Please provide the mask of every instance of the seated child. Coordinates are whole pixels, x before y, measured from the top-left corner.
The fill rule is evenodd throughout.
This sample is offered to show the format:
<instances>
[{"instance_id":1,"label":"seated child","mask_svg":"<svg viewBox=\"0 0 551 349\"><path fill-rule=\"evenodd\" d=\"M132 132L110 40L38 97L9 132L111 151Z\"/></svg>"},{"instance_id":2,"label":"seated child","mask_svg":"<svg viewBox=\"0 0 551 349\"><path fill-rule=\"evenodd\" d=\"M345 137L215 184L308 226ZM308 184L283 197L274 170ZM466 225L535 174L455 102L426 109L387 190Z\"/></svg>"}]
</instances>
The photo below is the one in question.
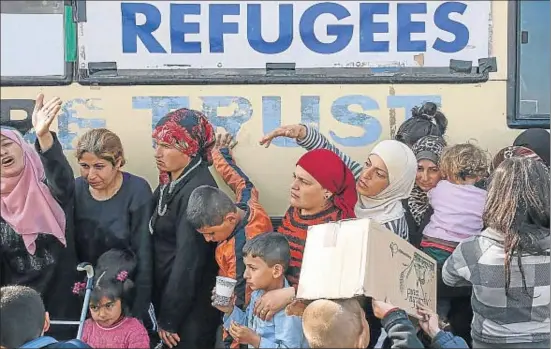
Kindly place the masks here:
<instances>
[{"instance_id":1,"label":"seated child","mask_svg":"<svg viewBox=\"0 0 551 349\"><path fill-rule=\"evenodd\" d=\"M0 320L1 324L0 339L0 347L5 348L31 348L35 349L40 348L91 348L79 340L74 340L63 342L59 342L53 338L43 334L48 331L50 324L49 314L45 310L44 304L38 292L26 286L5 286L0 289Z\"/></svg>"},{"instance_id":2,"label":"seated child","mask_svg":"<svg viewBox=\"0 0 551 349\"><path fill-rule=\"evenodd\" d=\"M94 348L150 348L150 343L147 331L142 323L137 319L131 316L129 309L133 296L134 284L131 279L136 268L136 260L130 252L112 249L100 256L95 269L95 278L94 287L91 293L89 309L92 318L85 321L83 331L82 340ZM85 283L76 283L73 292L84 296L85 290Z\"/></svg>"},{"instance_id":3,"label":"seated child","mask_svg":"<svg viewBox=\"0 0 551 349\"><path fill-rule=\"evenodd\" d=\"M242 274L245 269L242 253L245 242L250 239L262 233L271 232L273 229L270 217L260 204L258 198L258 192L247 176L242 172L233 159L230 151L232 140L231 134L224 137L217 135L216 145L212 153L214 167L227 184L231 187L236 196L236 203L220 189L209 186L200 186L193 191L189 199L187 209L187 220L206 240L218 243L215 257L219 267L219 275L237 280L235 305L241 309L245 310L251 295L251 289L247 286ZM237 347L237 343L225 332L223 338L226 347Z\"/></svg>"},{"instance_id":4,"label":"seated child","mask_svg":"<svg viewBox=\"0 0 551 349\"><path fill-rule=\"evenodd\" d=\"M467 238L480 234L483 228L483 222L482 217L487 195L486 191L475 186L475 184L488 175L488 158L483 150L473 144L465 143L455 145L444 150L440 162L440 168L443 178L428 194L429 202L434 211L429 222L423 231L423 237L421 243L421 249L436 260L440 269L459 243ZM437 302L439 308L438 312L441 317L446 317L450 308L450 299L439 295Z\"/></svg>"},{"instance_id":5,"label":"seated child","mask_svg":"<svg viewBox=\"0 0 551 349\"><path fill-rule=\"evenodd\" d=\"M284 310L277 312L272 319L263 321L258 317L253 315L254 304L265 292L290 286L284 276L290 260L290 246L284 235L277 233L264 233L246 242L243 248L243 254L246 267L244 277L252 289L251 301L245 311L236 306L214 306L224 313L224 327L239 344L245 344L252 348L305 348L306 344L302 329L301 317L286 315Z\"/></svg>"}]
</instances>

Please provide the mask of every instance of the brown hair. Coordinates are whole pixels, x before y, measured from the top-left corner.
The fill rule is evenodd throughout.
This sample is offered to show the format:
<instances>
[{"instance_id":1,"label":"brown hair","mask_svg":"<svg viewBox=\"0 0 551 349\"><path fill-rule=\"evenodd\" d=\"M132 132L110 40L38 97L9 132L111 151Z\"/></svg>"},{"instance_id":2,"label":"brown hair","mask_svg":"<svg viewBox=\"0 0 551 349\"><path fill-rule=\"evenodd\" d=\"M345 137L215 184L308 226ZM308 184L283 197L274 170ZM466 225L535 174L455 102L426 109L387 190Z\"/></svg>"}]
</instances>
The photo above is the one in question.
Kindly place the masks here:
<instances>
[{"instance_id":1,"label":"brown hair","mask_svg":"<svg viewBox=\"0 0 551 349\"><path fill-rule=\"evenodd\" d=\"M525 292L528 292L521 257L526 254L535 255L545 255L546 251L538 244L540 240L549 235L550 213L550 183L549 172L542 162L527 158L521 158L513 157L502 162L492 174L488 188L488 194L483 219L486 226L495 230L504 236L505 268L505 291L507 296L511 280L511 265L514 256L516 258Z\"/></svg>"},{"instance_id":2,"label":"brown hair","mask_svg":"<svg viewBox=\"0 0 551 349\"><path fill-rule=\"evenodd\" d=\"M102 159L110 162L114 167L118 161L121 161L120 166L122 167L126 162L124 156L124 152L120 138L113 132L104 128L99 128L86 131L79 139L76 150L76 158L80 160L85 152L91 153Z\"/></svg>"},{"instance_id":3,"label":"brown hair","mask_svg":"<svg viewBox=\"0 0 551 349\"><path fill-rule=\"evenodd\" d=\"M488 165L489 161L488 154L476 145L469 143L462 143L446 148L443 152L441 157L439 166L442 174L445 178L452 179L460 179L464 180L468 178L472 178L480 176L487 176L488 172Z\"/></svg>"}]
</instances>

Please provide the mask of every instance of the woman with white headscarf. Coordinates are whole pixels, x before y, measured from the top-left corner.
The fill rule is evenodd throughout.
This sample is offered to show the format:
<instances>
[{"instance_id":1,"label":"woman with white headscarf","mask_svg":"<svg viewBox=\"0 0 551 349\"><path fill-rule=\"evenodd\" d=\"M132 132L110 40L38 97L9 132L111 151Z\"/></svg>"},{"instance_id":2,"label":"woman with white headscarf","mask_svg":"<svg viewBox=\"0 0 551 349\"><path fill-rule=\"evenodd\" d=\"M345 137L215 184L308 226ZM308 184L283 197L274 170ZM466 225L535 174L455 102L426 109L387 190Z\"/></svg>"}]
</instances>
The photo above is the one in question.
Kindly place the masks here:
<instances>
[{"instance_id":1,"label":"woman with white headscarf","mask_svg":"<svg viewBox=\"0 0 551 349\"><path fill-rule=\"evenodd\" d=\"M296 139L298 144L307 150L319 149L321 148L330 150L337 154L353 173L356 180L356 189L358 193L358 200L354 210L357 218L369 218L380 223L404 239L409 240L410 226L414 227L414 221L411 215L407 216L402 202L409 197L415 183L417 168L417 161L413 152L406 144L393 140L385 140L376 145L366 159L364 166L353 160L333 145L318 131L304 125L292 125L280 127L264 137L259 143L268 147L274 138L283 136ZM381 323L374 315L371 306L371 302L367 302L365 310L367 319L370 325L370 333L371 341L368 348L373 348L381 333ZM278 310L286 305L275 296L267 297L269 293L262 297L256 308L268 309L273 308Z\"/></svg>"},{"instance_id":2,"label":"woman with white headscarf","mask_svg":"<svg viewBox=\"0 0 551 349\"><path fill-rule=\"evenodd\" d=\"M414 186L417 169L417 160L411 149L403 143L393 140L386 140L379 143L375 146L367 158L364 166L353 160L333 145L317 130L304 125L292 125L280 127L264 137L259 143L268 147L274 138L283 136L296 139L298 144L308 150L324 148L335 152L351 170L355 176L358 195L358 201L355 207L356 218L370 218L382 224L388 229L405 239L409 240L409 227L411 220L406 217L402 201L408 198Z\"/></svg>"}]
</instances>

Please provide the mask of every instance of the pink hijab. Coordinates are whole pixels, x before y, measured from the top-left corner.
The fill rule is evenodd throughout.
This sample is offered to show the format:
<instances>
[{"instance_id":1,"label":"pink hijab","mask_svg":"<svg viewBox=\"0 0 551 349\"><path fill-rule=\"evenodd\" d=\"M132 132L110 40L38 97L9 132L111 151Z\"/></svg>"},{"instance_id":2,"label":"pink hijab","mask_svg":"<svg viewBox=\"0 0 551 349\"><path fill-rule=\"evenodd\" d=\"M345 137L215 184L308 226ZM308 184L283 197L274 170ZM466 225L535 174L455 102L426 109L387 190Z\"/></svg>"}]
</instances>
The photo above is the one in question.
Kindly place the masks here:
<instances>
[{"instance_id":1,"label":"pink hijab","mask_svg":"<svg viewBox=\"0 0 551 349\"><path fill-rule=\"evenodd\" d=\"M39 156L32 146L25 141L19 132L1 127L1 134L15 142L23 149L25 165L20 175L13 177L0 179L0 189L1 203L0 207L1 217L13 228L16 233L20 234L29 253L34 256L36 249L35 241L39 233L50 234L56 237L66 247L65 230L66 219L64 212L59 204L53 197L47 185L43 183L45 176L44 168Z\"/></svg>"}]
</instances>

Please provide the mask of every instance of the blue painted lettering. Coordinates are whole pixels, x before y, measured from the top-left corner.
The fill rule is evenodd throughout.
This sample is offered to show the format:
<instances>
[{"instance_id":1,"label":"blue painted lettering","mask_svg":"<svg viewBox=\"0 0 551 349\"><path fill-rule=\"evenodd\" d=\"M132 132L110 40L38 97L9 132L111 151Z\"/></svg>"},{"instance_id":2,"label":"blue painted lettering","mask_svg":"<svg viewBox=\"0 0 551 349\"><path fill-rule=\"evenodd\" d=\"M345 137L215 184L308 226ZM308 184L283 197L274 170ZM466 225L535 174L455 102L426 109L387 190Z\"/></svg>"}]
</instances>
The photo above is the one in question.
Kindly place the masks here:
<instances>
[{"instance_id":1,"label":"blue painted lettering","mask_svg":"<svg viewBox=\"0 0 551 349\"><path fill-rule=\"evenodd\" d=\"M122 29L122 35L123 53L137 53L137 42L139 38L148 51L152 53L167 53L161 45L153 36L153 32L157 30L161 23L161 12L153 5L145 3L129 3L121 2ZM137 14L141 14L145 16L146 22L142 25L137 25Z\"/></svg>"},{"instance_id":2,"label":"blue painted lettering","mask_svg":"<svg viewBox=\"0 0 551 349\"><path fill-rule=\"evenodd\" d=\"M353 25L347 25L339 24L327 25L327 35L336 37L334 41L330 43L323 43L317 38L314 29L315 23L318 17L324 14L332 14L337 20L341 20L350 16L350 12L340 4L327 2L328 3L319 3L312 6L306 10L300 20L299 31L304 45L312 51L321 54L330 54L342 51L351 41L354 29Z\"/></svg>"},{"instance_id":3,"label":"blue painted lettering","mask_svg":"<svg viewBox=\"0 0 551 349\"><path fill-rule=\"evenodd\" d=\"M132 102L133 109L138 109L147 110L151 109L152 113L152 131L159 121L159 120L171 111L176 109L183 108L189 108L189 97L172 97L168 96L158 97L151 96L147 97L143 96L144 97L133 97Z\"/></svg>"},{"instance_id":4,"label":"blue painted lettering","mask_svg":"<svg viewBox=\"0 0 551 349\"><path fill-rule=\"evenodd\" d=\"M264 134L268 134L275 129L282 126L281 115L281 97L271 96L264 96L262 100L263 122L263 130ZM319 128L320 112L320 96L301 96L301 123L318 128ZM271 143L280 147L298 147L295 140L284 137L280 138L276 138Z\"/></svg>"},{"instance_id":5,"label":"blue painted lettering","mask_svg":"<svg viewBox=\"0 0 551 349\"><path fill-rule=\"evenodd\" d=\"M61 113L58 117L58 138L63 147L64 150L74 150L73 142L77 137L77 132L70 132L70 124L76 124L80 130L85 128L89 129L105 127L105 119L101 118L96 118L92 119L86 118L78 118L77 113L76 106L84 106L89 111L100 111L104 109L95 104L101 100L97 98L88 99L80 98L76 99L70 100L63 104Z\"/></svg>"},{"instance_id":6,"label":"blue painted lettering","mask_svg":"<svg viewBox=\"0 0 551 349\"><path fill-rule=\"evenodd\" d=\"M224 53L224 34L236 34L239 32L238 23L232 23L224 22L224 15L240 15L240 4L213 4L210 6L209 17L210 52L215 53Z\"/></svg>"},{"instance_id":7,"label":"blue painted lettering","mask_svg":"<svg viewBox=\"0 0 551 349\"><path fill-rule=\"evenodd\" d=\"M399 3L397 6L397 24L398 28L397 47L398 52L426 52L426 41L422 40L411 40L411 34L416 33L425 33L425 22L420 22L412 21L411 16L413 14L425 14L427 11L427 3Z\"/></svg>"},{"instance_id":8,"label":"blue painted lettering","mask_svg":"<svg viewBox=\"0 0 551 349\"><path fill-rule=\"evenodd\" d=\"M262 54L278 54L286 51L293 46L295 29L299 34L303 45L310 51L324 55L334 54L340 52L350 45L357 29L359 52L389 52L395 48L398 52L427 52L427 40L412 40L412 34L422 34L426 32L426 21L414 21L411 16L418 14L427 14L427 2L404 2L397 3L397 13L391 13L389 2L370 3L366 2L359 2L359 13L352 13L344 6L336 2L319 2L305 9L303 13L295 14L295 4L279 4L278 37L269 41L265 40L262 34L262 28L275 25L267 14L262 22L262 3L255 4L235 3L171 3L169 16L170 26L170 50L165 49L154 36L162 23L162 12L151 3L137 3L125 2L121 3L123 53L137 53L138 39L150 53L202 53L202 45L201 41L186 41L186 34L200 34L208 29L209 34L200 36L208 38L209 53L225 53L228 49L225 44L228 34L238 35L246 30L247 41L251 49ZM462 2L448 1L439 5L431 16L436 27L455 36L454 41L447 41L438 37L428 45L434 50L445 53L454 53L462 50L467 46L470 37L469 28L463 23L451 18L452 14L464 15L468 5ZM397 33L395 39L375 41L375 34L389 34L390 24L395 22L397 26ZM200 23L186 20L186 15L203 15L208 17L207 27L201 28ZM334 22L322 28L316 28L316 23L319 17L329 15L334 18ZM240 26L236 19L230 20L227 16L246 16L246 28ZM332 42L322 42L319 37L319 33L324 30ZM396 18L376 21L375 15L392 15ZM342 20L355 16L353 24L343 24ZM138 25L137 15L145 16L145 23ZM298 30L294 26L298 21Z\"/></svg>"},{"instance_id":9,"label":"blue painted lettering","mask_svg":"<svg viewBox=\"0 0 551 349\"><path fill-rule=\"evenodd\" d=\"M357 137L340 137L333 131L329 131L330 137L337 143L344 146L353 147L364 146L373 143L378 140L382 132L382 127L380 122L375 118L364 113L350 112L349 107L353 105L360 105L364 111L371 110L378 110L379 106L376 101L369 97L361 95L349 95L338 98L332 105L331 112L337 121L364 129L364 135Z\"/></svg>"},{"instance_id":10,"label":"blue painted lettering","mask_svg":"<svg viewBox=\"0 0 551 349\"><path fill-rule=\"evenodd\" d=\"M389 3L360 3L360 52L389 52L389 41L374 41L374 33L389 33L389 23L374 22L374 15L379 14L389 14Z\"/></svg>"},{"instance_id":11,"label":"blue painted lettering","mask_svg":"<svg viewBox=\"0 0 551 349\"><path fill-rule=\"evenodd\" d=\"M201 42L187 42L185 39L185 34L200 33L200 27L199 23L185 23L185 15L197 15L201 13L201 6L198 4L170 4L170 27L171 53L201 53Z\"/></svg>"},{"instance_id":12,"label":"blue painted lettering","mask_svg":"<svg viewBox=\"0 0 551 349\"><path fill-rule=\"evenodd\" d=\"M388 95L387 98L387 107L396 109L401 108L405 108L405 120L409 119L411 116L410 112L414 107L419 106L427 102L432 102L438 105L442 104L441 103L441 96L437 95Z\"/></svg>"},{"instance_id":13,"label":"blue painted lettering","mask_svg":"<svg viewBox=\"0 0 551 349\"><path fill-rule=\"evenodd\" d=\"M224 128L229 133L236 136L242 125L244 123L251 119L253 111L250 101L243 97L227 96L206 96L200 98L203 102L203 111L214 126ZM230 107L234 105L236 106L231 116L221 116L218 112L218 108Z\"/></svg>"},{"instance_id":14,"label":"blue painted lettering","mask_svg":"<svg viewBox=\"0 0 551 349\"><path fill-rule=\"evenodd\" d=\"M468 44L470 35L468 29L465 25L448 17L452 13L458 13L462 15L467 10L467 5L460 2L446 2L438 7L435 12L434 21L436 26L440 29L455 35L455 41L450 42L437 38L433 46L433 49L445 53L455 53L464 49Z\"/></svg>"},{"instance_id":15,"label":"blue painted lettering","mask_svg":"<svg viewBox=\"0 0 551 349\"><path fill-rule=\"evenodd\" d=\"M261 4L247 4L247 16L248 20L247 31L247 39L252 49L260 53L267 54L277 54L286 51L291 45L294 37L293 34L293 4L279 4L279 34L278 39L272 42L267 42L263 39L261 31Z\"/></svg>"}]
</instances>

